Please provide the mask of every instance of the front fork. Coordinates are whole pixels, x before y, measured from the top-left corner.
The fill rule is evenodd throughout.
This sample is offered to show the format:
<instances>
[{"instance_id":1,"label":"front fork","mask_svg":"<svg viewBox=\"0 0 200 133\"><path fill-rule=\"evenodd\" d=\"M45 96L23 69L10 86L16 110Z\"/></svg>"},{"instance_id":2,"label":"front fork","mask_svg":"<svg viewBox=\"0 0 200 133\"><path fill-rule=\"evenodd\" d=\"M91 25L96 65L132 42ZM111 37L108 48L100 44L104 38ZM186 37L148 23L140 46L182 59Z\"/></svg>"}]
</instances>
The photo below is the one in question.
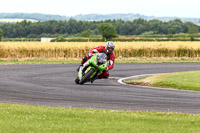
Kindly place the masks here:
<instances>
[{"instance_id":1,"label":"front fork","mask_svg":"<svg viewBox=\"0 0 200 133\"><path fill-rule=\"evenodd\" d=\"M83 64L84 65L79 68L78 77L80 81L85 73L83 75L83 71L86 71L84 70L89 64L89 60Z\"/></svg>"},{"instance_id":2,"label":"front fork","mask_svg":"<svg viewBox=\"0 0 200 133\"><path fill-rule=\"evenodd\" d=\"M90 79L94 78L95 74L96 76L96 68L95 68L91 66L90 66L87 68L86 69L84 72L85 67L83 66L84 67L80 67L78 74L79 80L81 80L85 74L89 72L90 69L94 69L95 71L91 76Z\"/></svg>"}]
</instances>

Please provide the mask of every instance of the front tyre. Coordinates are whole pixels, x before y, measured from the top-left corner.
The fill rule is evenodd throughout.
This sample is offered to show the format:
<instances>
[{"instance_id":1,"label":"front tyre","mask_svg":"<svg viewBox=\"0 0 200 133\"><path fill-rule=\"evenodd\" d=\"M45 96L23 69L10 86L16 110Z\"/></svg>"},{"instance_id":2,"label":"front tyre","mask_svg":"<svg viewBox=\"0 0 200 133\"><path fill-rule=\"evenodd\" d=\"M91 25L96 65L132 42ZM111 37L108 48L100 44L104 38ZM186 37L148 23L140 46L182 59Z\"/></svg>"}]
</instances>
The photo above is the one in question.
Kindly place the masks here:
<instances>
[{"instance_id":1,"label":"front tyre","mask_svg":"<svg viewBox=\"0 0 200 133\"><path fill-rule=\"evenodd\" d=\"M75 80L75 83L78 84L79 84L79 80L78 76Z\"/></svg>"},{"instance_id":2,"label":"front tyre","mask_svg":"<svg viewBox=\"0 0 200 133\"><path fill-rule=\"evenodd\" d=\"M86 75L85 73L85 76L81 79L83 80L80 80L79 84L81 84L81 85L85 83L92 75L95 71L94 69L90 69Z\"/></svg>"}]
</instances>

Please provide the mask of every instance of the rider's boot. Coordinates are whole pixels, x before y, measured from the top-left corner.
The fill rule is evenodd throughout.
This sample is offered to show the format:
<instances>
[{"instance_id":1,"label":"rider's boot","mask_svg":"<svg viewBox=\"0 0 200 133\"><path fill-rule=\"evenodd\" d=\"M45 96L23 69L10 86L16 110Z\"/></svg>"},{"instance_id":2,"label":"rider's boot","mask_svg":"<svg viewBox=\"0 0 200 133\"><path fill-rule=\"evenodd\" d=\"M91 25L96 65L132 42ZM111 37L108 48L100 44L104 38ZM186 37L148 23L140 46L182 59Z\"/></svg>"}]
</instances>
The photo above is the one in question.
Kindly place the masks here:
<instances>
[{"instance_id":1,"label":"rider's boot","mask_svg":"<svg viewBox=\"0 0 200 133\"><path fill-rule=\"evenodd\" d=\"M78 72L80 68L80 67L84 65L83 64L90 58L86 56L85 55L82 59L81 64L77 69Z\"/></svg>"},{"instance_id":2,"label":"rider's boot","mask_svg":"<svg viewBox=\"0 0 200 133\"><path fill-rule=\"evenodd\" d=\"M80 68L82 65L83 67L83 64L79 65L79 67L77 69L78 72Z\"/></svg>"}]
</instances>

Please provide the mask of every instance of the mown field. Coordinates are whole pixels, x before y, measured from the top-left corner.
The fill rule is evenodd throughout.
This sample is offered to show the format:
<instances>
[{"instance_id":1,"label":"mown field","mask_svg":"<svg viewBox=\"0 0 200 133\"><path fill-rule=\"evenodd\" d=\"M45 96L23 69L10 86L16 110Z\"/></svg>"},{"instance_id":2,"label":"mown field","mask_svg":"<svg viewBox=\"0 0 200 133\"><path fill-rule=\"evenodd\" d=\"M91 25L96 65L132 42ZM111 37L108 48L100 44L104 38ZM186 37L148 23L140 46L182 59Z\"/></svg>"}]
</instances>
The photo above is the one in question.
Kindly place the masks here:
<instances>
[{"instance_id":1,"label":"mown field","mask_svg":"<svg viewBox=\"0 0 200 133\"><path fill-rule=\"evenodd\" d=\"M173 113L169 113L137 111L126 111L106 110L84 109L79 109L56 107L32 106L28 105L0 104L0 132L4 133L20 133L35 132L48 133L52 132L59 133L94 133L198 133L200 130L200 115L189 114Z\"/></svg>"},{"instance_id":2,"label":"mown field","mask_svg":"<svg viewBox=\"0 0 200 133\"><path fill-rule=\"evenodd\" d=\"M52 43L30 42L0 42L0 58L14 58L18 59L23 58L65 58L63 59L70 58L77 58L79 59L88 54L89 49L93 48L100 45L105 45L105 42L66 42L60 43L58 42ZM115 42L116 47L115 50L115 54L117 58L143 57L149 58L160 57L170 58L173 57L179 57L196 58L200 57L200 42Z\"/></svg>"},{"instance_id":3,"label":"mown field","mask_svg":"<svg viewBox=\"0 0 200 133\"><path fill-rule=\"evenodd\" d=\"M142 79L130 81L124 81L131 84L144 85L152 86L156 87L171 88L177 89L186 90L200 91L200 84L199 79L200 75L200 71L191 71L187 72L183 72L173 73L157 75L152 76Z\"/></svg>"}]
</instances>

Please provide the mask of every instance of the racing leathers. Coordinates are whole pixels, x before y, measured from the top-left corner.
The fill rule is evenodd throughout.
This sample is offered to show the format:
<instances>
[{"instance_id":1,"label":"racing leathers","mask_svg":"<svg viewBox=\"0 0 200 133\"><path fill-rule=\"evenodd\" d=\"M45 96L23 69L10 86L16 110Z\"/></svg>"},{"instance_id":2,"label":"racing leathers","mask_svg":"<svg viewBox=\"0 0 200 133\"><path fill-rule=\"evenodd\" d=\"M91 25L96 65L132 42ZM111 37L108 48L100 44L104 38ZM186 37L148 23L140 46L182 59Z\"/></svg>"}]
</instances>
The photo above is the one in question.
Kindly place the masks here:
<instances>
[{"instance_id":1,"label":"racing leathers","mask_svg":"<svg viewBox=\"0 0 200 133\"><path fill-rule=\"evenodd\" d=\"M109 77L109 73L108 71L112 69L114 66L115 56L113 52L109 54L106 53L106 50L104 46L99 46L95 48L90 50L89 53L89 55L88 56L84 56L82 60L81 64L83 64L88 60L89 60L91 56L95 53L104 53L107 55L107 59L109 62L107 63L109 63L106 70L104 70L102 74L97 78L101 79L103 78L107 78Z\"/></svg>"}]
</instances>

